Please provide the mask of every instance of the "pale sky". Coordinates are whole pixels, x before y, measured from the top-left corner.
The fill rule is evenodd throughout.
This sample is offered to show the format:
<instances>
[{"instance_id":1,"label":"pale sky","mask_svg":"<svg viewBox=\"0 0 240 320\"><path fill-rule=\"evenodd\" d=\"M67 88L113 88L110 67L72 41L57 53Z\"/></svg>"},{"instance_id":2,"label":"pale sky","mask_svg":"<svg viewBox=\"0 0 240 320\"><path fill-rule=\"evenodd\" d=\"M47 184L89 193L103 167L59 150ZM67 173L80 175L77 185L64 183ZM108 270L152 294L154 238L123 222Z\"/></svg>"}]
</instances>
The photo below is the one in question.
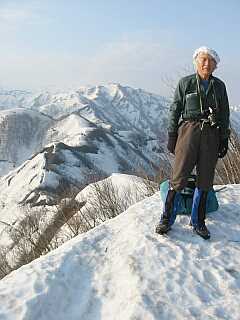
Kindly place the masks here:
<instances>
[{"instance_id":1,"label":"pale sky","mask_svg":"<svg viewBox=\"0 0 240 320\"><path fill-rule=\"evenodd\" d=\"M238 87L240 68L238 60L240 52L239 36L240 32L240 1L234 0L225 1L221 0L186 1L170 0L166 1L156 0L123 0L119 1L113 0L21 0L0 0L0 38L1 44L0 67L0 87L10 89L41 89L45 88L62 89L87 85L105 84L115 82L167 96L171 93L165 79L172 79L176 82L180 76L192 71L192 55L194 50L203 45L211 47L217 51L221 59L218 69L214 74L226 82L230 103L240 105L240 91Z\"/></svg>"}]
</instances>

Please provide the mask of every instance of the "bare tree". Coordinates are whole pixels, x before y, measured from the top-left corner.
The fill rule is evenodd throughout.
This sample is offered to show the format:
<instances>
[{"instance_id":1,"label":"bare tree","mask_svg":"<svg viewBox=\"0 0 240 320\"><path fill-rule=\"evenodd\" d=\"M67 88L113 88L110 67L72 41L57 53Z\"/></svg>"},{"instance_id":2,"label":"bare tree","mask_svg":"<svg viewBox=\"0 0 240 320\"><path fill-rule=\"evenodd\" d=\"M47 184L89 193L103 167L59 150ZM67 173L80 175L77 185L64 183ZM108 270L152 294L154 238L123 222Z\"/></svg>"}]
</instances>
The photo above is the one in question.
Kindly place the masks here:
<instances>
[{"instance_id":1,"label":"bare tree","mask_svg":"<svg viewBox=\"0 0 240 320\"><path fill-rule=\"evenodd\" d=\"M2 247L0 247L0 279L1 279L11 272L12 270L12 269L9 264L7 260L7 256L6 258L7 253L7 249Z\"/></svg>"},{"instance_id":2,"label":"bare tree","mask_svg":"<svg viewBox=\"0 0 240 320\"><path fill-rule=\"evenodd\" d=\"M194 72L194 68L193 65L186 65L184 66L176 72L174 76L170 76L169 74L164 75L161 80L162 80L163 84L170 90L170 94L169 99L173 100L175 90L177 86L178 81L183 77Z\"/></svg>"},{"instance_id":3,"label":"bare tree","mask_svg":"<svg viewBox=\"0 0 240 320\"><path fill-rule=\"evenodd\" d=\"M86 204L70 219L69 219L56 236L62 239L68 240L79 234L87 231L93 228L107 220L115 217L126 210L130 206L135 203L152 194L149 189L140 177L138 181L133 182L138 178L134 177L131 183L131 186L127 186L123 188L119 188L113 184L112 180L108 178L91 184L89 187L89 191L86 197L85 193L77 198L82 202L86 200Z\"/></svg>"},{"instance_id":4,"label":"bare tree","mask_svg":"<svg viewBox=\"0 0 240 320\"><path fill-rule=\"evenodd\" d=\"M74 216L85 203L79 203L73 198L69 199L63 199L55 208L47 209L46 207L36 208L25 207L23 217L20 221L14 224L14 226L7 224L7 228L6 231L9 237L13 241L9 253L6 249L0 249L0 277L3 277L11 271L16 269L23 265L28 263L39 257L60 246L64 242L59 239L55 238L56 235L61 228L68 220ZM11 261L11 267L9 264L7 257L7 252ZM48 216L52 216L50 220Z\"/></svg>"},{"instance_id":5,"label":"bare tree","mask_svg":"<svg viewBox=\"0 0 240 320\"><path fill-rule=\"evenodd\" d=\"M240 143L239 138L236 132L232 126L231 129L231 135L229 141L229 150L227 154L223 159L218 162L217 169L217 175L219 176L220 182L220 183L227 184L235 184L233 183L239 184L240 182Z\"/></svg>"},{"instance_id":6,"label":"bare tree","mask_svg":"<svg viewBox=\"0 0 240 320\"><path fill-rule=\"evenodd\" d=\"M145 194L146 198L152 195L159 190L159 186L163 181L168 179L171 169L171 165L165 162L163 163L162 161L162 165L160 165L158 170L154 175L150 175L143 169L145 168L140 168L136 171L134 172L134 176L135 175L142 178L142 184L140 184L136 185L136 188L140 194Z\"/></svg>"}]
</instances>

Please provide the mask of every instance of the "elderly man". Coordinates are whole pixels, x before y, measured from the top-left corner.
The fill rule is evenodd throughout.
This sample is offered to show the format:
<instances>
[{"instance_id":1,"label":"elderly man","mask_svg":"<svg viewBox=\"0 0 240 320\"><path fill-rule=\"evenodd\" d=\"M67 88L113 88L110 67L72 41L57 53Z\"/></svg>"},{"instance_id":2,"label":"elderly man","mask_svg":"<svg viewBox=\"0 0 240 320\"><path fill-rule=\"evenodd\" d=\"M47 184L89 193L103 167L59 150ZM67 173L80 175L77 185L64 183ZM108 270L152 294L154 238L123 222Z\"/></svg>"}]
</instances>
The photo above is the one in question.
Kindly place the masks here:
<instances>
[{"instance_id":1,"label":"elderly man","mask_svg":"<svg viewBox=\"0 0 240 320\"><path fill-rule=\"evenodd\" d=\"M193 200L191 218L191 222L194 231L204 239L210 239L210 233L205 224L206 205L208 190L212 188L217 159L225 156L228 150L229 126L229 104L225 84L219 79L211 75L220 61L218 54L212 49L205 47L201 47L194 52L193 59L196 73L185 77L180 80L176 89L173 102L170 108L170 114L168 132L168 150L175 155L175 159L169 188L160 222L156 228L156 232L163 235L169 231L176 218L178 207L180 192L187 184L187 179L196 165L197 179Z\"/></svg>"}]
</instances>

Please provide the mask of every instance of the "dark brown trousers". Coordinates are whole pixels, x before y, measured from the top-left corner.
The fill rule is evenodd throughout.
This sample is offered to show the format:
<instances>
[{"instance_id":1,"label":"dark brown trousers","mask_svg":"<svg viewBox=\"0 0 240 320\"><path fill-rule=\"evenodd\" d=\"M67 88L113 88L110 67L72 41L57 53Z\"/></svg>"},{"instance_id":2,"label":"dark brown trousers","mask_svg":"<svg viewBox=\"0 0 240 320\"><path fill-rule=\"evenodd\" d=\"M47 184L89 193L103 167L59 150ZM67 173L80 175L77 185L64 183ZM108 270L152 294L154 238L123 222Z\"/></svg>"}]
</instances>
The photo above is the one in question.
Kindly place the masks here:
<instances>
[{"instance_id":1,"label":"dark brown trousers","mask_svg":"<svg viewBox=\"0 0 240 320\"><path fill-rule=\"evenodd\" d=\"M179 127L178 134L178 138L175 150L175 157L170 184L177 191L179 191L186 187L188 178L195 166L196 166L197 180L197 187L206 191L213 187L214 175L218 157L219 139L219 129L215 127L211 127L208 123L204 123L199 121L186 121Z\"/></svg>"}]
</instances>

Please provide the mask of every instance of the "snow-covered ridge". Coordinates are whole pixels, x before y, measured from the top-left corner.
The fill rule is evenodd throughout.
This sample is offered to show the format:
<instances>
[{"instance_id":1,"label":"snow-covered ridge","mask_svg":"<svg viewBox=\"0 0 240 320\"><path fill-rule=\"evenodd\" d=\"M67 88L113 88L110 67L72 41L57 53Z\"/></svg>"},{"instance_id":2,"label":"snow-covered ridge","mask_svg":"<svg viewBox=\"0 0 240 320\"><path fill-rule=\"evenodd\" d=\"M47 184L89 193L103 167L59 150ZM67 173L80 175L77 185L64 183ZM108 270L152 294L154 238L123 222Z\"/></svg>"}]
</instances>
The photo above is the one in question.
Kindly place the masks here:
<instances>
[{"instance_id":1,"label":"snow-covered ridge","mask_svg":"<svg viewBox=\"0 0 240 320\"><path fill-rule=\"evenodd\" d=\"M126 212L83 235L78 236L54 251L13 272L0 282L0 320L36 320L74 319L131 320L136 319L143 320L222 319L239 320L240 308L237 297L240 293L240 273L239 246L240 240L239 211L240 185L228 185L226 189L218 193L221 208L208 216L207 223L212 234L211 240L206 241L192 233L188 216L178 216L176 223L168 236L160 236L154 233L154 227L158 220L162 208L159 193L132 206Z\"/></svg>"},{"instance_id":2,"label":"snow-covered ridge","mask_svg":"<svg viewBox=\"0 0 240 320\"><path fill-rule=\"evenodd\" d=\"M46 111L47 114L52 116L56 119L57 117L82 108L94 102L98 105L100 104L102 108L109 108L109 104L113 103L115 106L122 100L123 104L146 103L155 103L160 104L163 106L168 103L167 99L159 95L150 93L140 89L136 89L118 84L111 84L107 85L92 86L81 87L77 89L64 92L55 92L45 91L36 93L32 92L16 90L6 91L0 91L0 109L6 109L18 107L22 107L32 109L37 109L40 111Z\"/></svg>"}]
</instances>

